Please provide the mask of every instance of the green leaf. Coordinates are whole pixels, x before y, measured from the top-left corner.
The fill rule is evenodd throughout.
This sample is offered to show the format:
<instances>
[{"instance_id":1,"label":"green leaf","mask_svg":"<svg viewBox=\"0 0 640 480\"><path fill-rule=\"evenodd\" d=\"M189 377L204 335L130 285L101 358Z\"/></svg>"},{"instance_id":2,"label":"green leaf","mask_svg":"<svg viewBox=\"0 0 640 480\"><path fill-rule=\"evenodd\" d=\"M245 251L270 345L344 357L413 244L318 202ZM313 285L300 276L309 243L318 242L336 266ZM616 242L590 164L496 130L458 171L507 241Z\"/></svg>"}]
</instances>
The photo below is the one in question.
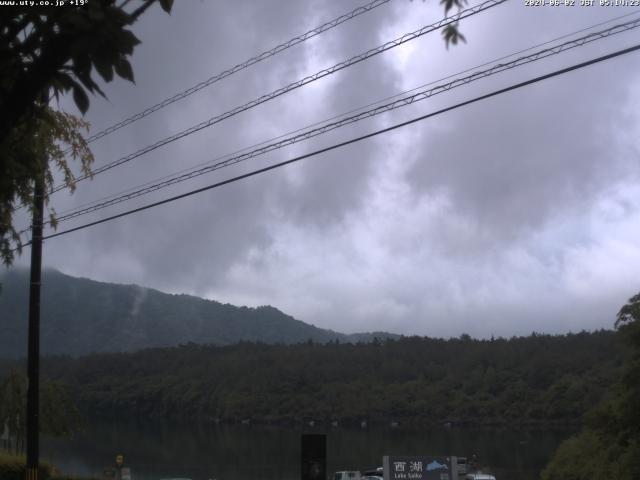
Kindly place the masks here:
<instances>
[{"instance_id":1,"label":"green leaf","mask_svg":"<svg viewBox=\"0 0 640 480\"><path fill-rule=\"evenodd\" d=\"M445 14L445 16L448 12L453 6L453 0L441 0L440 4L444 6Z\"/></svg>"},{"instance_id":2,"label":"green leaf","mask_svg":"<svg viewBox=\"0 0 640 480\"><path fill-rule=\"evenodd\" d=\"M88 16L91 21L98 22L104 20L105 16L104 12L99 8L94 6L96 4L92 4L88 9Z\"/></svg>"},{"instance_id":3,"label":"green leaf","mask_svg":"<svg viewBox=\"0 0 640 480\"><path fill-rule=\"evenodd\" d=\"M59 73L56 77L62 88L62 89L66 91L72 88L75 82L74 81L68 74L64 73Z\"/></svg>"},{"instance_id":4,"label":"green leaf","mask_svg":"<svg viewBox=\"0 0 640 480\"><path fill-rule=\"evenodd\" d=\"M96 69L102 78L107 82L113 81L113 68L111 64L107 62L102 59L94 59L94 65Z\"/></svg>"},{"instance_id":5,"label":"green leaf","mask_svg":"<svg viewBox=\"0 0 640 480\"><path fill-rule=\"evenodd\" d=\"M117 74L122 78L126 79L134 83L135 83L134 76L132 68L130 64L123 55L115 64L115 70Z\"/></svg>"},{"instance_id":6,"label":"green leaf","mask_svg":"<svg viewBox=\"0 0 640 480\"><path fill-rule=\"evenodd\" d=\"M89 105L89 99L83 88L78 87L73 87L73 97L76 104L79 110L81 111L83 115L87 112Z\"/></svg>"},{"instance_id":7,"label":"green leaf","mask_svg":"<svg viewBox=\"0 0 640 480\"><path fill-rule=\"evenodd\" d=\"M457 24L449 25L445 27L442 32L445 42L447 50L450 44L456 45L460 41L466 43L465 37L459 32Z\"/></svg>"},{"instance_id":8,"label":"green leaf","mask_svg":"<svg viewBox=\"0 0 640 480\"><path fill-rule=\"evenodd\" d=\"M86 52L79 52L72 57L72 63L71 68L74 74L79 77L82 75L86 75L90 74L91 68L91 60L89 56Z\"/></svg>"},{"instance_id":9,"label":"green leaf","mask_svg":"<svg viewBox=\"0 0 640 480\"><path fill-rule=\"evenodd\" d=\"M81 14L74 13L64 18L66 24L70 25L74 29L80 31L89 31L94 27L89 19L85 15Z\"/></svg>"},{"instance_id":10,"label":"green leaf","mask_svg":"<svg viewBox=\"0 0 640 480\"><path fill-rule=\"evenodd\" d=\"M57 229L58 222L57 221L57 215L54 208L52 207L50 208L51 212L49 216L49 223L54 230Z\"/></svg>"},{"instance_id":11,"label":"green leaf","mask_svg":"<svg viewBox=\"0 0 640 480\"><path fill-rule=\"evenodd\" d=\"M444 6L445 14L446 16L450 10L455 6L456 7L461 8L467 4L467 0L441 0L440 4Z\"/></svg>"},{"instance_id":12,"label":"green leaf","mask_svg":"<svg viewBox=\"0 0 640 480\"><path fill-rule=\"evenodd\" d=\"M70 78L68 74L60 72L55 75L52 79L51 83L56 99L58 99L60 93L66 92L72 88L75 82Z\"/></svg>"},{"instance_id":13,"label":"green leaf","mask_svg":"<svg viewBox=\"0 0 640 480\"><path fill-rule=\"evenodd\" d=\"M165 12L170 13L173 4L173 0L159 0L160 2L161 7Z\"/></svg>"},{"instance_id":14,"label":"green leaf","mask_svg":"<svg viewBox=\"0 0 640 480\"><path fill-rule=\"evenodd\" d=\"M89 92L93 93L97 92L99 94L104 98L106 98L106 95L104 93L91 77L90 74L78 72L75 72L77 77L84 86Z\"/></svg>"},{"instance_id":15,"label":"green leaf","mask_svg":"<svg viewBox=\"0 0 640 480\"><path fill-rule=\"evenodd\" d=\"M133 53L133 48L142 42L129 30L122 30L118 36L118 46L121 52L130 55Z\"/></svg>"}]
</instances>

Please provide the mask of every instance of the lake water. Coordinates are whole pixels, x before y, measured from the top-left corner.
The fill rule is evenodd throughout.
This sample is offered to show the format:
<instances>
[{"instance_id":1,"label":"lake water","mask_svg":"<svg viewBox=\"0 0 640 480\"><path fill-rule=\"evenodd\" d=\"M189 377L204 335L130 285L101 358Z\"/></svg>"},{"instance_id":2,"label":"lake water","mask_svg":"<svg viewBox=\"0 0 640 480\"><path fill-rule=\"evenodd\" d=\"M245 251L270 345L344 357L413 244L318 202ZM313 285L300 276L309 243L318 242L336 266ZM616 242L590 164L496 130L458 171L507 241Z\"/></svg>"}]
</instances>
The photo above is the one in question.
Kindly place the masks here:
<instances>
[{"instance_id":1,"label":"lake water","mask_svg":"<svg viewBox=\"0 0 640 480\"><path fill-rule=\"evenodd\" d=\"M292 429L258 426L204 426L197 423L167 424L139 424L123 422L104 422L90 424L84 434L71 439L42 439L41 454L68 474L87 476L100 475L103 469L113 465L116 454L123 454L127 465L132 469L133 480L156 480L169 477L186 477L196 480L210 479L223 480L286 480L299 478L300 435L304 433L327 433L327 468L330 473L339 470L361 470L382 466L382 455L477 456L481 464L488 466L498 480L533 480L539 478L539 473L561 441L573 433L566 430L507 430L458 428L422 429L346 429L338 428Z\"/></svg>"}]
</instances>

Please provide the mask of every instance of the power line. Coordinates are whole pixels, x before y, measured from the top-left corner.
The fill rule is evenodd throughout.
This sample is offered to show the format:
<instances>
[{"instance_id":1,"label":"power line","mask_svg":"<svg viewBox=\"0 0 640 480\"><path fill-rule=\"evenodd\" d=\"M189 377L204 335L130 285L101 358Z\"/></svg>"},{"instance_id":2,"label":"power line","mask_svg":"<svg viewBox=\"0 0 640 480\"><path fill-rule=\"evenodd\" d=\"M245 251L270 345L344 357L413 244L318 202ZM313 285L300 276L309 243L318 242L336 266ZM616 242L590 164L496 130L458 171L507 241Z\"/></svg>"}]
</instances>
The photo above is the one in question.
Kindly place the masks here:
<instances>
[{"instance_id":1,"label":"power line","mask_svg":"<svg viewBox=\"0 0 640 480\"><path fill-rule=\"evenodd\" d=\"M86 142L90 143L108 135L149 115L202 89L251 66L276 55L288 49L320 34L389 2L391 0L374 0L334 19L274 47L228 69L216 74L201 82L158 103L103 130L89 137Z\"/></svg>"},{"instance_id":2,"label":"power line","mask_svg":"<svg viewBox=\"0 0 640 480\"><path fill-rule=\"evenodd\" d=\"M407 33L393 40L311 75L262 96L226 112L199 123L187 129L160 140L153 144L138 150L77 178L76 182L87 179L130 161L163 146L185 137L280 96L284 94L363 61L374 56L425 35L446 26L451 25L488 9L506 2L508 0L487 0L479 4L459 12L430 25L425 26L413 32ZM65 184L53 188L50 194L54 193L66 188Z\"/></svg>"},{"instance_id":3,"label":"power line","mask_svg":"<svg viewBox=\"0 0 640 480\"><path fill-rule=\"evenodd\" d=\"M478 80L546 58L586 44L640 27L640 18L566 42L562 44L536 52L530 55L517 58L509 62L495 65L488 69L476 72L472 74L429 89L425 89L380 106L304 132L241 154L236 155L223 161L168 178L168 179L92 205L87 207L77 209L68 214L59 216L56 222L62 222L118 204L181 182L230 166L267 153L323 134L350 124L400 108L432 97Z\"/></svg>"},{"instance_id":4,"label":"power line","mask_svg":"<svg viewBox=\"0 0 640 480\"><path fill-rule=\"evenodd\" d=\"M186 180L247 160L254 157L330 131L348 124L426 99L438 94L494 74L545 58L588 43L636 28L640 25L640 19L598 32L594 32L586 36L528 56L519 58L509 63L496 65L490 69L454 81L427 91L423 91L376 108L304 133L229 159L167 180L96 204L89 207L77 209L67 215L63 215L58 218L59 222L67 220L111 206Z\"/></svg>"},{"instance_id":5,"label":"power line","mask_svg":"<svg viewBox=\"0 0 640 480\"><path fill-rule=\"evenodd\" d=\"M389 2L391 0L374 0L370 2L302 34L257 55L245 61L215 75L144 110L88 137L87 143L91 143L141 119L206 87L249 67L256 64L335 27L345 22L370 11ZM60 185L51 190L50 195L67 187L66 185ZM75 181L83 180L92 176L96 171L81 177ZM12 209L13 213L26 205L22 204ZM69 153L72 149L67 149L64 153Z\"/></svg>"},{"instance_id":6,"label":"power line","mask_svg":"<svg viewBox=\"0 0 640 480\"><path fill-rule=\"evenodd\" d=\"M640 44L633 46L568 67L522 82L474 98L398 124L357 137L278 163L241 175L200 188L191 191L108 217L46 236L42 239L50 239L120 218L200 193L248 178L296 162L379 135L462 107L527 86L554 77L561 75L623 55L640 50ZM30 241L23 246L31 245Z\"/></svg>"},{"instance_id":7,"label":"power line","mask_svg":"<svg viewBox=\"0 0 640 480\"><path fill-rule=\"evenodd\" d=\"M178 176L184 173L190 172L215 162L230 158L241 153L297 133L352 114L413 92L435 84L501 61L572 36L592 29L640 13L636 11L621 15L560 36L552 39L472 67L413 88L330 117L262 141L232 152L217 157L188 168L151 180L139 185L117 192L60 212L63 217L68 213L72 213L121 196L161 181ZM25 233L25 229L19 233Z\"/></svg>"}]
</instances>

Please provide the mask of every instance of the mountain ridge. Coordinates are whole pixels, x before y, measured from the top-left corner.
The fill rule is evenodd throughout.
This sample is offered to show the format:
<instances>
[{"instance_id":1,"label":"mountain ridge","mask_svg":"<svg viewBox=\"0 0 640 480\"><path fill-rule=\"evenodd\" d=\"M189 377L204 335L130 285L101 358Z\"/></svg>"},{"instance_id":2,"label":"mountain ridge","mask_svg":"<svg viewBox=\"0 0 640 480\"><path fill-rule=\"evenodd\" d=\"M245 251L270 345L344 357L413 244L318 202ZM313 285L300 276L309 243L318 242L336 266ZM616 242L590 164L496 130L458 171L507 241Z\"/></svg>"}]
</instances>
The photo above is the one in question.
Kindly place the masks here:
<instances>
[{"instance_id":1,"label":"mountain ridge","mask_svg":"<svg viewBox=\"0 0 640 480\"><path fill-rule=\"evenodd\" d=\"M73 356L106 352L129 352L147 348L175 346L186 343L227 345L244 341L291 344L312 341L317 343L338 342L364 342L379 338L396 338L400 335L380 332L346 334L308 324L289 315L270 305L255 307L237 306L186 294L173 294L133 284L117 284L70 276L53 269L44 269L42 277L41 349L43 354L65 354ZM13 269L0 274L0 357L14 358L25 356L27 342L28 288L29 274L27 270Z\"/></svg>"}]
</instances>

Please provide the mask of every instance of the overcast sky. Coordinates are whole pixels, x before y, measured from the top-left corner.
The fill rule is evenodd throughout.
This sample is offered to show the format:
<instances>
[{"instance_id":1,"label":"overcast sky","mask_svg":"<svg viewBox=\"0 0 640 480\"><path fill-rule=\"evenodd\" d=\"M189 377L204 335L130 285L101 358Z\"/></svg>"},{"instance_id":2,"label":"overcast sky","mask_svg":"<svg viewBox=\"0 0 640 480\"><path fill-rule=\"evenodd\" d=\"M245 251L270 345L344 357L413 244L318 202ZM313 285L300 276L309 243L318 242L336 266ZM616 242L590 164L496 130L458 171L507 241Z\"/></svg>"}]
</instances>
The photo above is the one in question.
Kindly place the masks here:
<instances>
[{"instance_id":1,"label":"overcast sky","mask_svg":"<svg viewBox=\"0 0 640 480\"><path fill-rule=\"evenodd\" d=\"M619 307L640 288L640 53L634 53L470 106L302 162L167 205L45 242L44 264L75 276L120 283L134 283L168 292L188 293L238 305L272 305L306 322L344 332L383 330L406 334L452 337L464 332L480 337L611 328ZM460 23L468 43L447 49L438 31L290 93L82 183L74 195L57 193L51 203L59 213L223 155L632 11L622 7L527 7L522 0L512 0ZM133 28L142 42L133 56L136 85L119 80L105 86L108 101L93 98L87 118L94 133L167 97L354 8L366 1L177 1L170 17L156 7ZM442 9L436 1L393 1L182 100L92 145L99 166L298 79L442 18ZM540 74L634 44L640 37L637 29L504 74L497 75L416 104L97 213L59 226L63 229L211 183L442 108ZM59 107L75 113L72 102L66 100Z\"/></svg>"}]
</instances>

